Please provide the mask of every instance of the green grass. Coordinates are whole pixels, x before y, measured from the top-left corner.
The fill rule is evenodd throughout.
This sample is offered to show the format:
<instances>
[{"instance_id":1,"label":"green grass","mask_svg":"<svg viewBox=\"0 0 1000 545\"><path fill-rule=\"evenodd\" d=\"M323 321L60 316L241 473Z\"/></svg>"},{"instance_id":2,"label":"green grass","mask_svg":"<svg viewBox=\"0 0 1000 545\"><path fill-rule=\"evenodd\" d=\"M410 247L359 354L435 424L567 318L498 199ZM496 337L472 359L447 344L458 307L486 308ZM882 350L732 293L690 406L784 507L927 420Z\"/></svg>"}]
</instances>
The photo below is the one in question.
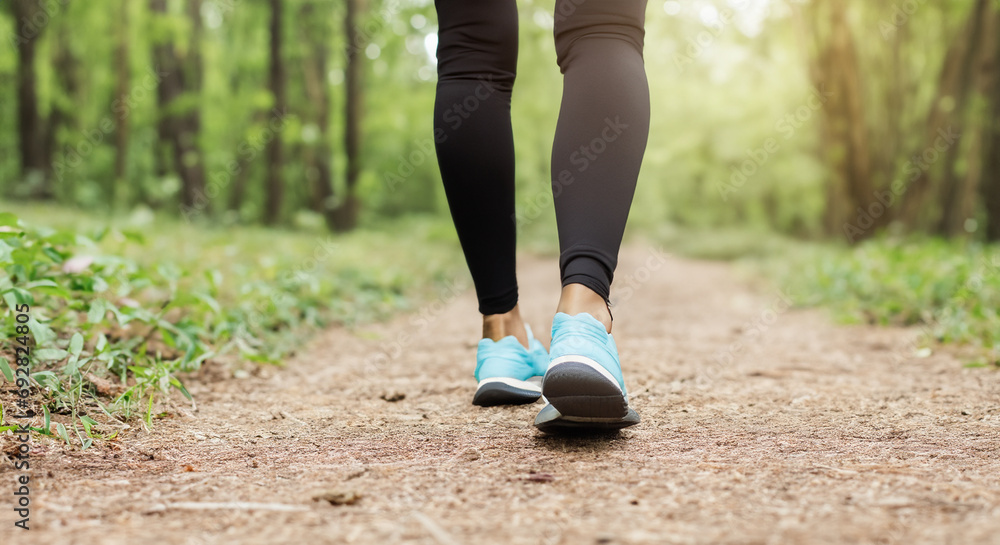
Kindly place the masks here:
<instances>
[{"instance_id":1,"label":"green grass","mask_svg":"<svg viewBox=\"0 0 1000 545\"><path fill-rule=\"evenodd\" d=\"M734 261L743 274L786 289L797 305L827 308L839 322L885 325L918 326L924 331L926 342L952 343L976 347L981 357L965 365L971 368L1000 366L1000 245L990 245L963 240L883 236L852 247L830 242L797 241L771 233L751 230L727 230L689 231L662 227L651 237L671 251L690 257Z\"/></svg>"},{"instance_id":2,"label":"green grass","mask_svg":"<svg viewBox=\"0 0 1000 545\"><path fill-rule=\"evenodd\" d=\"M174 388L188 395L180 379L210 358L279 363L314 331L334 322L349 324L376 320L418 305L435 288L464 273L452 229L437 219L411 219L346 235L336 235L321 231L194 225L140 211L127 217L104 219L70 209L31 205L18 208L18 216L0 212L0 289L6 333L0 344L4 356L13 353L14 309L22 303L31 306L32 370L47 423L35 430L86 446L112 428L97 423L139 419L151 425L157 398ZM107 377L122 391L110 397L99 392ZM52 413L67 416L53 431L48 421ZM0 363L5 380L13 379L10 367Z\"/></svg>"},{"instance_id":3,"label":"green grass","mask_svg":"<svg viewBox=\"0 0 1000 545\"><path fill-rule=\"evenodd\" d=\"M805 242L792 239L768 230L757 228L736 229L732 228L703 229L699 230L664 224L646 236L661 244L672 252L692 258L725 261L770 259L783 257L809 245Z\"/></svg>"},{"instance_id":4,"label":"green grass","mask_svg":"<svg viewBox=\"0 0 1000 545\"><path fill-rule=\"evenodd\" d=\"M879 238L852 248L834 245L805 245L763 261L762 270L779 284L787 287L799 305L828 307L843 322L909 326L920 325L931 339L938 342L971 345L982 349L983 357L992 364L1000 361L1000 247L971 242L934 239L909 239Z\"/></svg>"}]
</instances>

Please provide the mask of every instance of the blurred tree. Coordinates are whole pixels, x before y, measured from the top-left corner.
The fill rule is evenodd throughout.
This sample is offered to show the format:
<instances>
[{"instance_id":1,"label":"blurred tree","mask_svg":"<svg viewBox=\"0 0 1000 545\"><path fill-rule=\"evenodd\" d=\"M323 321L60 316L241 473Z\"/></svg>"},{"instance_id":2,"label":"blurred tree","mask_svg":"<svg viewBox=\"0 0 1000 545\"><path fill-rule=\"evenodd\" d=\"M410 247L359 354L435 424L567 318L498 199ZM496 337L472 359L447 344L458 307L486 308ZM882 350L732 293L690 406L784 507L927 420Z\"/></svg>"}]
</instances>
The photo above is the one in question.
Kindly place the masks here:
<instances>
[{"instance_id":1,"label":"blurred tree","mask_svg":"<svg viewBox=\"0 0 1000 545\"><path fill-rule=\"evenodd\" d=\"M983 105L976 95L988 95L987 75L995 32L987 0L976 0L971 7L941 6L943 13L954 16L935 19L930 6L918 6L916 11L885 10L884 6L869 6L846 0L814 0L806 5L793 5L800 37L810 54L810 79L819 90L829 93L820 129L822 154L829 171L824 229L831 236L843 229L851 242L869 237L895 219L911 230L951 236L964 235L968 220L976 215L978 181L989 172L977 166L984 142ZM948 46L939 58L934 50L919 51L916 47L927 44L911 40L912 26L936 25ZM863 46L859 48L852 24L867 30L877 23L882 30L879 43L861 31ZM913 78L929 65L935 66L940 58L940 72L935 84ZM908 112L927 111L922 120ZM951 24L951 17L961 21L959 25Z\"/></svg>"},{"instance_id":2,"label":"blurred tree","mask_svg":"<svg viewBox=\"0 0 1000 545\"><path fill-rule=\"evenodd\" d=\"M53 196L46 178L45 126L40 111L36 65L36 49L44 26L37 22L47 18L38 2L34 0L14 0L11 4L15 27L15 42L18 51L17 78L18 129L20 146L20 160L22 181L32 184L35 188L30 196L38 198L49 198Z\"/></svg>"},{"instance_id":3,"label":"blurred tree","mask_svg":"<svg viewBox=\"0 0 1000 545\"><path fill-rule=\"evenodd\" d=\"M849 228L848 240L855 242L871 236L887 219L886 214L873 218L870 225L866 220L861 227L857 225L858 207L865 209L874 196L866 117L860 66L854 37L849 25L845 0L815 0L806 8L809 28L801 31L799 36L812 36L819 42L808 48L814 52L810 60L810 75L814 86L824 98L822 107L821 148L831 171L826 190L826 208L823 223L827 235L837 235Z\"/></svg>"},{"instance_id":4,"label":"blurred tree","mask_svg":"<svg viewBox=\"0 0 1000 545\"><path fill-rule=\"evenodd\" d=\"M115 93L115 105L111 108L115 115L115 157L114 176L108 178L111 180L108 201L114 206L116 202L116 186L122 185L126 182L127 174L127 162L129 131L128 111L121 109L129 100L130 70L129 15L129 9L132 4L131 0L121 0L118 13L117 40L115 55L115 72L116 76Z\"/></svg>"},{"instance_id":5,"label":"blurred tree","mask_svg":"<svg viewBox=\"0 0 1000 545\"><path fill-rule=\"evenodd\" d=\"M321 213L330 229L347 230L364 221L410 214L445 214L432 137L436 28L432 3L385 0L311 0L243 2L236 0L159 0L110 2L118 11L111 16L103 4L63 0L0 0L0 33L13 36L16 47L0 49L0 191L11 196L51 196L85 206L182 203L223 221L298 222L301 209ZM857 226L856 241L893 222L917 232L997 238L1000 165L997 131L998 5L990 0L880 4L855 0L801 0L765 3L705 0L651 5L647 13L647 70L653 95L653 128L632 216L637 229L702 228L741 225L799 235L841 237L847 225ZM516 134L518 209L535 235L555 229L546 179L560 83L552 41L552 0L519 0L522 51L512 108ZM128 100L125 113L115 104Z\"/></svg>"},{"instance_id":6,"label":"blurred tree","mask_svg":"<svg viewBox=\"0 0 1000 545\"><path fill-rule=\"evenodd\" d=\"M918 158L916 175L908 184L897 217L911 230L930 231L946 235L959 234L969 211L960 210L975 191L967 185L958 181L955 171L957 158L963 149L963 135L971 129L963 119L967 115L975 61L980 48L982 25L987 4L984 0L976 0L959 32L954 35L943 59L937 84L928 112L924 129L925 136L911 152L912 157ZM945 156L942 163L936 164L941 153ZM925 155L935 159L926 161ZM929 199L936 192L937 199Z\"/></svg>"},{"instance_id":7,"label":"blurred tree","mask_svg":"<svg viewBox=\"0 0 1000 545\"><path fill-rule=\"evenodd\" d=\"M344 141L346 157L345 195L334 214L334 225L337 230L344 231L352 229L357 225L360 203L357 197L357 184L361 168L360 156L362 113L362 81L363 71L362 57L365 38L359 31L359 11L363 9L362 0L347 0L344 20L347 63L345 73L345 108Z\"/></svg>"},{"instance_id":8,"label":"blurred tree","mask_svg":"<svg viewBox=\"0 0 1000 545\"><path fill-rule=\"evenodd\" d=\"M329 39L332 32L329 23L333 16L326 8L326 3L312 0L303 4L300 15L308 45L309 54L303 66L304 85L309 104L314 106L314 121L318 128L319 136L309 155L309 162L315 170L315 176L310 187L310 202L313 210L323 215L330 229L335 227L333 194L332 163L333 150L330 134L330 113L331 105L330 86L328 82L329 64Z\"/></svg>"},{"instance_id":9,"label":"blurred tree","mask_svg":"<svg viewBox=\"0 0 1000 545\"><path fill-rule=\"evenodd\" d=\"M75 192L75 177L70 171L73 163L68 160L76 151L72 146L60 141L60 136L67 133L75 134L79 127L80 113L77 104L80 99L83 86L81 80L81 60L76 52L72 42L73 38L67 19L63 16L51 22L53 32L50 33L52 46L51 52L54 81L50 95L49 112L45 129L45 152L47 165L59 165L51 169L55 179L50 176L46 177L44 193L50 196L57 190L54 186L58 183L60 194L71 198ZM64 6L69 7L69 2Z\"/></svg>"},{"instance_id":10,"label":"blurred tree","mask_svg":"<svg viewBox=\"0 0 1000 545\"><path fill-rule=\"evenodd\" d=\"M229 187L227 207L233 214L229 217L261 221L267 195L267 179L269 172L266 147L271 138L282 136L284 113L276 113L275 98L269 87L271 55L270 19L273 7L269 1L241 4L238 9L227 13L227 17L215 31L220 54L214 61L226 69L215 70L220 77L214 87L216 94L214 100L224 100L228 107L214 110L213 127L224 129L215 136L223 150L228 150L228 160L219 165Z\"/></svg>"},{"instance_id":11,"label":"blurred tree","mask_svg":"<svg viewBox=\"0 0 1000 545\"><path fill-rule=\"evenodd\" d=\"M181 180L180 204L184 211L207 205L207 201L199 203L205 196L205 182L204 165L199 142L201 128L200 97L202 78L201 39L201 0L181 0L184 4L184 18L188 24L187 41L182 48L176 28L183 26L172 23L173 16L168 10L168 0L150 0L150 8L159 20L158 29L163 31L154 37L153 54L154 66L162 72L158 86L160 157L161 171L165 174L168 170L165 165L172 164L172 169Z\"/></svg>"},{"instance_id":12,"label":"blurred tree","mask_svg":"<svg viewBox=\"0 0 1000 545\"><path fill-rule=\"evenodd\" d=\"M955 141L949 146L944 155L943 172L937 197L941 208L941 214L936 229L937 233L948 236L963 234L965 221L972 214L970 197L976 193L969 183L970 176L960 176L956 170L956 166L966 133L974 131L974 125L965 122L976 77L977 61L983 48L982 43L986 33L983 28L990 20L987 0L977 0L970 14L964 41L955 90L952 99L954 115L950 125L957 134Z\"/></svg>"},{"instance_id":13,"label":"blurred tree","mask_svg":"<svg viewBox=\"0 0 1000 545\"><path fill-rule=\"evenodd\" d=\"M984 203L986 220L985 233L987 240L1000 242L1000 38L996 34L996 29L1000 29L1000 5L994 9L993 17L994 30L991 34L994 43L990 67L989 103L986 110L987 114L984 133L985 142L985 150L982 156L982 180L979 191Z\"/></svg>"},{"instance_id":14,"label":"blurred tree","mask_svg":"<svg viewBox=\"0 0 1000 545\"><path fill-rule=\"evenodd\" d=\"M227 208L231 211L239 213L245 204L249 182L254 156L243 152L248 148L244 148L247 142L241 142L236 150L236 154L238 158L236 171L234 175L233 186L230 192L228 204ZM266 126L267 120L266 112L258 111L253 114L252 119L254 123Z\"/></svg>"},{"instance_id":15,"label":"blurred tree","mask_svg":"<svg viewBox=\"0 0 1000 545\"><path fill-rule=\"evenodd\" d=\"M284 21L282 0L271 0L270 37L270 56L269 87L273 98L275 111L284 112L287 108L286 85L286 72L282 52L283 29ZM282 135L279 130L269 141L267 151L268 165L263 222L272 226L280 221L284 196L282 172L283 162L283 142Z\"/></svg>"}]
</instances>

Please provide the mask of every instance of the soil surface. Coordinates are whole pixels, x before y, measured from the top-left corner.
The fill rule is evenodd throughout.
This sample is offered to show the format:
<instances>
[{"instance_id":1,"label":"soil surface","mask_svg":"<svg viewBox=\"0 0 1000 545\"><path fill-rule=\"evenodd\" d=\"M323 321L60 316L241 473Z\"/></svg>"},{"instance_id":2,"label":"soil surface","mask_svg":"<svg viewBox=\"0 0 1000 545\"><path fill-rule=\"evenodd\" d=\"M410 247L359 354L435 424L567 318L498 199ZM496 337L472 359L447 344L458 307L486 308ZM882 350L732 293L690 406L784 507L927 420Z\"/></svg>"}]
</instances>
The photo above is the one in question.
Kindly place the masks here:
<instances>
[{"instance_id":1,"label":"soil surface","mask_svg":"<svg viewBox=\"0 0 1000 545\"><path fill-rule=\"evenodd\" d=\"M727 265L686 260L632 246L623 253L616 282L615 329L631 400L643 423L613 436L545 436L531 426L541 404L483 409L471 406L475 344L481 328L472 291L446 292L433 304L384 324L326 331L283 368L265 368L246 378L191 383L198 405L157 421L151 433L141 431L82 452L35 439L29 532L13 528L10 492L0 504L3 543L178 543L412 543L437 545L639 543L1000 543L1000 376L993 370L963 368L961 359L943 349L929 355L916 351L917 330L834 325L822 311L789 309L781 292L750 285ZM545 342L558 292L556 260L526 257L520 263L523 314ZM0 475L8 492L15 474L8 459L1 459Z\"/></svg>"}]
</instances>

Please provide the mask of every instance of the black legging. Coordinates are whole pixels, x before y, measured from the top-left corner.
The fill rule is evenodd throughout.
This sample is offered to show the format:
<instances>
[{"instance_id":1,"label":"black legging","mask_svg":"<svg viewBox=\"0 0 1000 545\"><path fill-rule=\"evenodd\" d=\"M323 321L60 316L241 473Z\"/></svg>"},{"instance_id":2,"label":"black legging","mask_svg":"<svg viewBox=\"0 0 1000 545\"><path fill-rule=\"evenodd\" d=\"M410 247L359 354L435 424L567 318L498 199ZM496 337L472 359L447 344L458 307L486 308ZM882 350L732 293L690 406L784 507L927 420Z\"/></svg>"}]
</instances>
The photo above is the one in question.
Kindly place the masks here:
<instances>
[{"instance_id":1,"label":"black legging","mask_svg":"<svg viewBox=\"0 0 1000 545\"><path fill-rule=\"evenodd\" d=\"M642 57L646 0L557 0L554 17L557 61L564 76L562 101L552 153L551 179L561 251L560 264L562 284L580 283L607 299L648 136L649 124L649 93ZM515 271L515 165L510 103L518 55L518 20L515 0L435 0L439 20L438 79L434 116L436 150L449 206L477 292L481 314L501 314L513 309L518 295Z\"/></svg>"}]
</instances>

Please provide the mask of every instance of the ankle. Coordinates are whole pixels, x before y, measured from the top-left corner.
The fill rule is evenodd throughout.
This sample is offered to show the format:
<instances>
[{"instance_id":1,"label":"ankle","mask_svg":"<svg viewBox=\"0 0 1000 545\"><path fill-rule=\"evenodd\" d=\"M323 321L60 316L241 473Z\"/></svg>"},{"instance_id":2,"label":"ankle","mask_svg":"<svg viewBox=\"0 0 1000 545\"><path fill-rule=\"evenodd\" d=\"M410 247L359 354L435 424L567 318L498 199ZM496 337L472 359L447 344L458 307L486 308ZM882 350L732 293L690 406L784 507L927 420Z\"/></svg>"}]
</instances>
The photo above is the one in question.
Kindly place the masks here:
<instances>
[{"instance_id":1,"label":"ankle","mask_svg":"<svg viewBox=\"0 0 1000 545\"><path fill-rule=\"evenodd\" d=\"M582 284L570 284L563 287L557 311L570 315L575 315L583 313L588 313L604 325L607 332L610 333L612 328L612 316L607 303L602 296Z\"/></svg>"},{"instance_id":2,"label":"ankle","mask_svg":"<svg viewBox=\"0 0 1000 545\"><path fill-rule=\"evenodd\" d=\"M498 341L508 336L513 336L524 346L528 349L528 342L526 330L524 323L519 313L519 309L516 305L511 311L501 314L483 315L483 338L491 339L495 341Z\"/></svg>"}]
</instances>

